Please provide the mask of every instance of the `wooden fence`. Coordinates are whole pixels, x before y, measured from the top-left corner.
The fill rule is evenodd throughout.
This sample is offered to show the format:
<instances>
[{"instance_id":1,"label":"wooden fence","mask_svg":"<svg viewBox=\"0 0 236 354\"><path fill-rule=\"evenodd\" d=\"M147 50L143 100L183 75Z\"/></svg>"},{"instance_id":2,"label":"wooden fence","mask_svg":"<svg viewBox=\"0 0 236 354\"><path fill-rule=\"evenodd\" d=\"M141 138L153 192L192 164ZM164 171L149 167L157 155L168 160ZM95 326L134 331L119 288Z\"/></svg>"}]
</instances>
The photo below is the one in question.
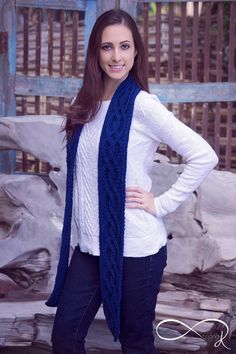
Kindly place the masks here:
<instances>
[{"instance_id":1,"label":"wooden fence","mask_svg":"<svg viewBox=\"0 0 236 354\"><path fill-rule=\"evenodd\" d=\"M185 92L187 96L183 95L178 106L168 105L170 109L174 109L178 117L207 139L220 157L219 169L236 170L236 104L236 92L230 92L231 83L236 82L236 22L236 1L222 2L218 1L210 2L196 2L189 3L182 1L175 3L171 1L163 1L157 2L153 6L154 15L149 15L149 3L143 3L143 8L141 12L143 16L142 31L145 45L149 60L149 80L161 83L192 83ZM199 83L199 94L205 97L196 97L196 92L192 92L192 88L196 87L195 83ZM175 93L182 95L181 87ZM167 149L169 157L173 156L172 152ZM185 102L194 102L189 105ZM221 86L223 81L226 86ZM226 95L223 99L224 91Z\"/></svg>"},{"instance_id":2,"label":"wooden fence","mask_svg":"<svg viewBox=\"0 0 236 354\"><path fill-rule=\"evenodd\" d=\"M170 0L149 2L128 0L121 3L123 8L135 10L137 22L142 35L149 62L148 73L151 92L156 94L179 118L206 138L220 157L219 169L236 170L236 107L235 103L236 91L235 49L236 29L236 1L181 1L175 2ZM98 6L102 12L102 2L88 1L70 2L70 8L61 1L30 1L16 0L16 71L15 82L16 114L45 114L57 113L62 114L79 87L83 76L84 58L89 32L96 17L99 13ZM16 169L20 171L48 172L50 168L29 156L18 153ZM170 148L162 147L161 151L167 154L172 161L182 161ZM113 7L114 1L106 2L106 6Z\"/></svg>"}]
</instances>

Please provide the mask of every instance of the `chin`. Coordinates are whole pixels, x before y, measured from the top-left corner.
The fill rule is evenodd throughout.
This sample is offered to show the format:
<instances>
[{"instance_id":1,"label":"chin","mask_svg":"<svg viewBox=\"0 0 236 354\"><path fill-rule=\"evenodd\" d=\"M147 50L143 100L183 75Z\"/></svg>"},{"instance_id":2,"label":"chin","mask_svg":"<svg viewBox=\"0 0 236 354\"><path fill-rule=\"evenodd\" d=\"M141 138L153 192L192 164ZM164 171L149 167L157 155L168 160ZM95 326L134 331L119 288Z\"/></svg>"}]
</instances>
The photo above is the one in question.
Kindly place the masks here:
<instances>
[{"instance_id":1,"label":"chin","mask_svg":"<svg viewBox=\"0 0 236 354\"><path fill-rule=\"evenodd\" d=\"M123 81L128 75L128 73L110 73L108 74L107 72L106 76L107 74L108 79L115 80L120 80L118 81L122 80Z\"/></svg>"}]
</instances>

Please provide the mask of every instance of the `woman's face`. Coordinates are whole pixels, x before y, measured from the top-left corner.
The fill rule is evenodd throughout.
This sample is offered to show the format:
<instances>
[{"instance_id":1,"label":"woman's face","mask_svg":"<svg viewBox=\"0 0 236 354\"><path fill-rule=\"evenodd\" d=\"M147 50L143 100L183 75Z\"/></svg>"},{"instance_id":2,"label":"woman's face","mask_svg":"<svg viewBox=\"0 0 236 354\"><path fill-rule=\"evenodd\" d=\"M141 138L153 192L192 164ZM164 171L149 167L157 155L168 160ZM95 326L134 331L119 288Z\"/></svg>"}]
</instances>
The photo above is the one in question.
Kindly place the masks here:
<instances>
[{"instance_id":1,"label":"woman's face","mask_svg":"<svg viewBox=\"0 0 236 354\"><path fill-rule=\"evenodd\" d=\"M122 24L108 26L104 29L102 34L100 50L99 59L99 63L101 68L105 74L106 79L112 80L123 81L127 77L129 72L133 66L135 56L137 52L135 48L132 33L128 27Z\"/></svg>"}]
</instances>

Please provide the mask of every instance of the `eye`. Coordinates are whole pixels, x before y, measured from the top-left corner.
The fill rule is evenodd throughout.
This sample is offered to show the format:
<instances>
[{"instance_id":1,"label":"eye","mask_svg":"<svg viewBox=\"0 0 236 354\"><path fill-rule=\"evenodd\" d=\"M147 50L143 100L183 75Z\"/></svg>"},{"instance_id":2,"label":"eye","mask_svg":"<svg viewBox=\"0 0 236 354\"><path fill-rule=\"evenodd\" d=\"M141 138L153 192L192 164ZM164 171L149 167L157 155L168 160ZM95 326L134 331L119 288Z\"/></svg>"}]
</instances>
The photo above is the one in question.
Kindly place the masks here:
<instances>
[{"instance_id":1,"label":"eye","mask_svg":"<svg viewBox=\"0 0 236 354\"><path fill-rule=\"evenodd\" d=\"M121 48L124 49L129 49L130 47L130 45L126 43L127 44L122 44Z\"/></svg>"},{"instance_id":2,"label":"eye","mask_svg":"<svg viewBox=\"0 0 236 354\"><path fill-rule=\"evenodd\" d=\"M111 45L107 44L105 46L104 44L101 48L106 51L109 51L111 49Z\"/></svg>"}]
</instances>

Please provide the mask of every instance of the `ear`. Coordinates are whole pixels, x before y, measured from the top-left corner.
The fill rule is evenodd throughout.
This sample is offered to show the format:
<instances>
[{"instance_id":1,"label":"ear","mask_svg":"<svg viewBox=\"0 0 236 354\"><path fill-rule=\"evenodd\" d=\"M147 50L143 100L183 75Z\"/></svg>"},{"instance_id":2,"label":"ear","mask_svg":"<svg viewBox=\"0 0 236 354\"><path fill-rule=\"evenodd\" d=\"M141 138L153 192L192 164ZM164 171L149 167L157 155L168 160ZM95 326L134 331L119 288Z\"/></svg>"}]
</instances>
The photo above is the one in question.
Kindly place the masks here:
<instances>
[{"instance_id":1,"label":"ear","mask_svg":"<svg viewBox=\"0 0 236 354\"><path fill-rule=\"evenodd\" d=\"M136 57L138 53L138 52L135 48L135 52L134 57Z\"/></svg>"}]
</instances>

